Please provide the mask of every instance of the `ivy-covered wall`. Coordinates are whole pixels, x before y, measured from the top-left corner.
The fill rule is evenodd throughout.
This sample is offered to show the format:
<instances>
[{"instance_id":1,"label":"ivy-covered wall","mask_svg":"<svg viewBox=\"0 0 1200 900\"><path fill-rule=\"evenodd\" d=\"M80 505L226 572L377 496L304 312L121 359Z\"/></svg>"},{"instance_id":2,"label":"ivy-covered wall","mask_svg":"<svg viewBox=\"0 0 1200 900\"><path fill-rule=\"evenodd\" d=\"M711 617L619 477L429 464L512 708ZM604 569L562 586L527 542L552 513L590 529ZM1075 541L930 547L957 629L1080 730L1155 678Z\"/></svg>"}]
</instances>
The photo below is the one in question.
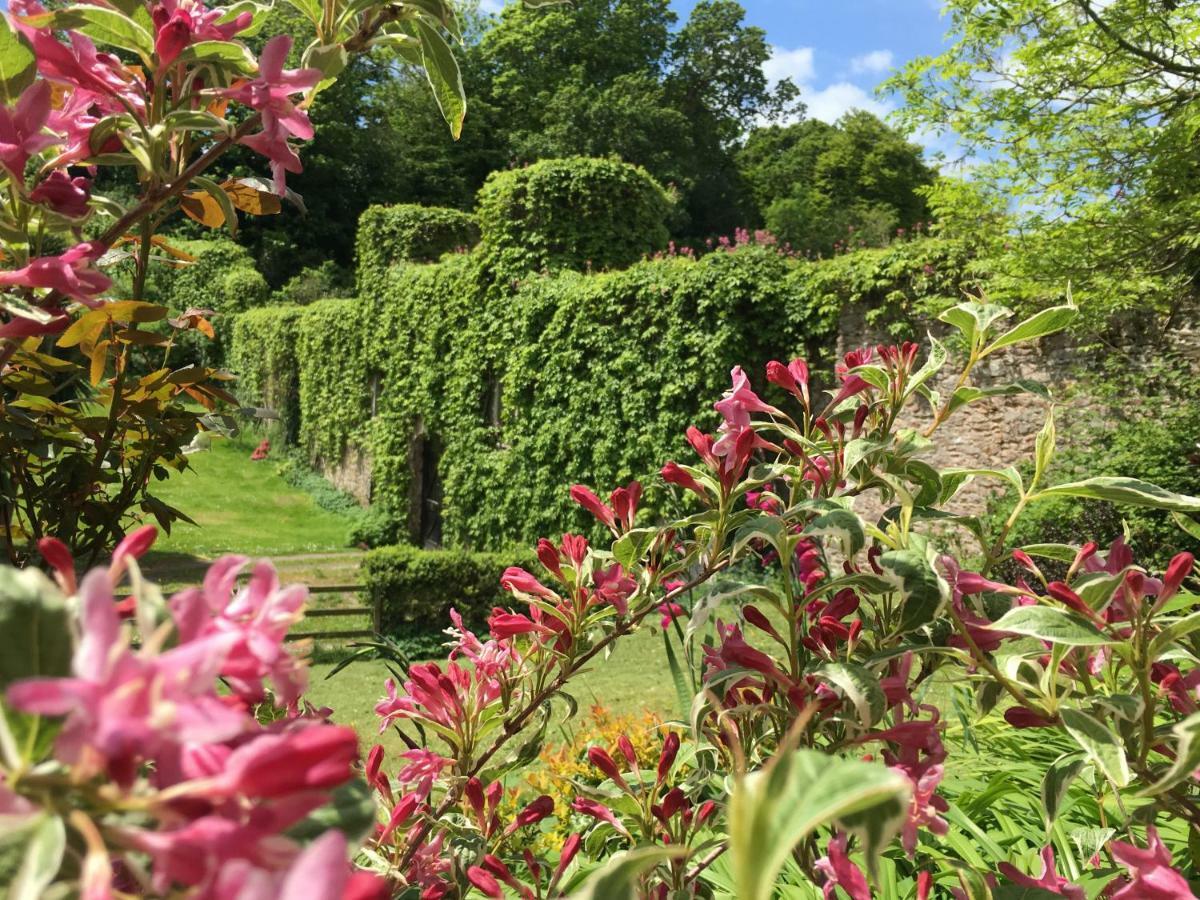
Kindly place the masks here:
<instances>
[{"instance_id":1,"label":"ivy-covered wall","mask_svg":"<svg viewBox=\"0 0 1200 900\"><path fill-rule=\"evenodd\" d=\"M757 376L770 358L831 357L839 313L848 302L913 312L958 301L964 261L954 246L928 238L822 262L806 261L754 244L692 258L671 255L600 273L528 270L490 247L487 227L480 248L422 265L382 247L360 257L359 298L245 313L234 332L234 361L243 402L285 408L285 426L319 468L355 468L368 482L356 491L384 513L391 539L500 552L543 535L590 525L568 499L565 486L579 481L603 490L637 477L650 486L644 503L653 508L669 499L654 487L654 475L665 459L686 456L683 435L688 425L716 426L712 403L728 385L728 370L739 364ZM365 217L360 249L368 229L378 240L381 212ZM299 396L279 398L277 386L292 384Z\"/></svg>"}]
</instances>

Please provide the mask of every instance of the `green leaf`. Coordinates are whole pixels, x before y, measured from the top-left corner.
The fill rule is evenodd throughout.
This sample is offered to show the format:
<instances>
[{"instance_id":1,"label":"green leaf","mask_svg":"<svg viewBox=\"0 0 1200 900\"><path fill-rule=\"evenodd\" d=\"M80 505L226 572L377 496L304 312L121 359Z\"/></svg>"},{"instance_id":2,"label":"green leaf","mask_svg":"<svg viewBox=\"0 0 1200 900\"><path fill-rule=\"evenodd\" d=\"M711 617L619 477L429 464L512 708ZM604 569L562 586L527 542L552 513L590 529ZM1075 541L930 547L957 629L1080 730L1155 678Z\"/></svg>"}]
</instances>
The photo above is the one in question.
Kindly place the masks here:
<instances>
[{"instance_id":1,"label":"green leaf","mask_svg":"<svg viewBox=\"0 0 1200 900\"><path fill-rule=\"evenodd\" d=\"M70 674L70 663L73 652L71 635L72 631L65 600L58 589L40 571L33 569L18 570L5 567L0 569L0 692L19 679L35 677L64 677Z\"/></svg>"},{"instance_id":2,"label":"green leaf","mask_svg":"<svg viewBox=\"0 0 1200 900\"><path fill-rule=\"evenodd\" d=\"M1064 707L1059 714L1065 728L1093 763L1119 788L1127 786L1131 777L1129 767L1121 741L1108 727L1090 715L1079 710Z\"/></svg>"},{"instance_id":3,"label":"green leaf","mask_svg":"<svg viewBox=\"0 0 1200 900\"><path fill-rule=\"evenodd\" d=\"M982 340L986 332L996 320L1011 314L1007 308L998 305L983 303L976 301L968 301L946 310L938 316L939 319L957 328L964 336L969 347L973 347Z\"/></svg>"},{"instance_id":4,"label":"green leaf","mask_svg":"<svg viewBox=\"0 0 1200 900\"><path fill-rule=\"evenodd\" d=\"M1200 498L1174 493L1150 483L1127 477L1099 476L1084 480L1045 488L1031 495L1031 501L1052 497L1067 496L1109 501L1114 503L1189 513L1200 512Z\"/></svg>"},{"instance_id":5,"label":"green leaf","mask_svg":"<svg viewBox=\"0 0 1200 900\"><path fill-rule=\"evenodd\" d=\"M1056 435L1053 406L1050 406L1047 411L1046 419L1043 427L1039 432L1035 441L1035 468L1030 487L1037 485L1046 471L1055 451Z\"/></svg>"},{"instance_id":6,"label":"green leaf","mask_svg":"<svg viewBox=\"0 0 1200 900\"><path fill-rule=\"evenodd\" d=\"M614 559L626 570L630 570L642 560L658 532L652 528L635 528L624 534L614 542L612 550Z\"/></svg>"},{"instance_id":7,"label":"green leaf","mask_svg":"<svg viewBox=\"0 0 1200 900\"><path fill-rule=\"evenodd\" d=\"M766 767L744 776L735 784L729 807L729 849L737 896L743 900L765 900L773 896L776 878L795 845L819 827L837 824L858 832L863 838L868 865L874 868L881 847L900 829L910 797L910 784L903 776L879 765L844 759L807 749L776 756Z\"/></svg>"},{"instance_id":8,"label":"green leaf","mask_svg":"<svg viewBox=\"0 0 1200 900\"><path fill-rule=\"evenodd\" d=\"M1029 393L1045 398L1049 398L1049 392L1043 384L1026 379L1020 379L1012 383L992 386L984 388L968 385L956 389L952 395L948 405L948 411L952 412L964 406L982 399L999 396L1008 396Z\"/></svg>"},{"instance_id":9,"label":"green leaf","mask_svg":"<svg viewBox=\"0 0 1200 900\"><path fill-rule=\"evenodd\" d=\"M1019 491L1023 490L1024 486L1020 473L1014 466L1008 466L1002 469L990 468L962 468L954 467L942 470L941 475L944 484L947 480L963 476L975 476L995 478L1006 481Z\"/></svg>"},{"instance_id":10,"label":"green leaf","mask_svg":"<svg viewBox=\"0 0 1200 900\"><path fill-rule=\"evenodd\" d=\"M318 92L332 84L346 67L349 60L348 53L341 44L322 44L318 41L314 41L306 48L302 61L302 66L306 68L317 68L324 76L317 88Z\"/></svg>"},{"instance_id":11,"label":"green leaf","mask_svg":"<svg viewBox=\"0 0 1200 900\"><path fill-rule=\"evenodd\" d=\"M447 43L438 30L419 18L413 21L420 41L423 67L432 89L437 103L456 140L460 137L467 106L466 95L457 61Z\"/></svg>"},{"instance_id":12,"label":"green leaf","mask_svg":"<svg viewBox=\"0 0 1200 900\"><path fill-rule=\"evenodd\" d=\"M1150 643L1148 656L1152 659L1157 659L1173 644L1182 638L1200 629L1200 609L1182 618L1166 624ZM1154 624L1159 624L1157 619Z\"/></svg>"},{"instance_id":13,"label":"green leaf","mask_svg":"<svg viewBox=\"0 0 1200 900\"><path fill-rule=\"evenodd\" d=\"M33 83L36 75L36 57L26 38L21 34L13 29L6 16L0 16L0 103L10 106L15 104L21 93Z\"/></svg>"},{"instance_id":14,"label":"green leaf","mask_svg":"<svg viewBox=\"0 0 1200 900\"><path fill-rule=\"evenodd\" d=\"M26 845L25 851L19 870L8 888L7 900L39 900L60 869L66 845L66 833L63 821L60 817L47 815L34 829Z\"/></svg>"},{"instance_id":15,"label":"green leaf","mask_svg":"<svg viewBox=\"0 0 1200 900\"><path fill-rule=\"evenodd\" d=\"M679 704L680 714L686 714L691 707L694 693L690 688L684 670L678 659L672 643L669 630L664 629L662 633L669 668Z\"/></svg>"},{"instance_id":16,"label":"green leaf","mask_svg":"<svg viewBox=\"0 0 1200 900\"><path fill-rule=\"evenodd\" d=\"M1063 759L1059 758L1047 769L1041 784L1041 801L1044 820L1047 832L1050 832L1062 806L1063 801L1071 783L1079 774L1085 764L1084 759Z\"/></svg>"},{"instance_id":17,"label":"green leaf","mask_svg":"<svg viewBox=\"0 0 1200 900\"><path fill-rule=\"evenodd\" d=\"M1068 563L1072 563L1078 553L1078 548L1067 544L1051 543L1039 543L1024 546L1020 548L1026 554Z\"/></svg>"},{"instance_id":18,"label":"green leaf","mask_svg":"<svg viewBox=\"0 0 1200 900\"><path fill-rule=\"evenodd\" d=\"M814 518L804 530L805 535L816 537L828 537L835 538L840 542L842 553L847 559L851 559L865 546L866 540L862 522L858 515L849 510L835 509Z\"/></svg>"},{"instance_id":19,"label":"green leaf","mask_svg":"<svg viewBox=\"0 0 1200 900\"><path fill-rule=\"evenodd\" d=\"M1171 727L1176 740L1176 755L1170 767L1157 782L1141 791L1139 796L1155 796L1190 778L1200 765L1200 713L1195 713Z\"/></svg>"},{"instance_id":20,"label":"green leaf","mask_svg":"<svg viewBox=\"0 0 1200 900\"><path fill-rule=\"evenodd\" d=\"M1186 533L1200 541L1200 523L1180 513L1176 512L1172 514L1172 518L1179 527Z\"/></svg>"},{"instance_id":21,"label":"green leaf","mask_svg":"<svg viewBox=\"0 0 1200 900\"><path fill-rule=\"evenodd\" d=\"M633 850L618 852L612 855L605 864L591 874L581 888L571 894L572 900L633 900L638 896L637 883L640 877L655 866L687 855L687 848L677 847L644 846Z\"/></svg>"},{"instance_id":22,"label":"green leaf","mask_svg":"<svg viewBox=\"0 0 1200 900\"><path fill-rule=\"evenodd\" d=\"M732 554L736 558L745 547L753 540L762 540L771 545L783 560L790 559L790 547L789 534L784 519L778 516L760 514L736 531L733 546Z\"/></svg>"},{"instance_id":23,"label":"green leaf","mask_svg":"<svg viewBox=\"0 0 1200 900\"><path fill-rule=\"evenodd\" d=\"M106 7L86 5L76 5L51 13L51 27L66 30L77 30L98 42L136 53L148 62L154 53L154 40L150 32L131 18L118 10Z\"/></svg>"},{"instance_id":24,"label":"green leaf","mask_svg":"<svg viewBox=\"0 0 1200 900\"><path fill-rule=\"evenodd\" d=\"M901 594L902 605L898 633L912 631L934 620L949 597L949 589L944 580L935 572L925 556L913 549L886 552L879 557L878 564L884 571L882 577Z\"/></svg>"},{"instance_id":25,"label":"green leaf","mask_svg":"<svg viewBox=\"0 0 1200 900\"><path fill-rule=\"evenodd\" d=\"M906 387L906 396L910 395L941 370L944 366L948 358L948 354L944 345L930 333L928 337L930 344L930 351L924 363L910 378Z\"/></svg>"},{"instance_id":26,"label":"green leaf","mask_svg":"<svg viewBox=\"0 0 1200 900\"><path fill-rule=\"evenodd\" d=\"M1101 632L1087 619L1075 612L1046 606L1020 606L1012 609L989 627L994 630L1011 632L1066 646L1097 646L1117 643Z\"/></svg>"},{"instance_id":27,"label":"green leaf","mask_svg":"<svg viewBox=\"0 0 1200 900\"><path fill-rule=\"evenodd\" d=\"M980 358L1006 346L1043 337L1061 330L1069 325L1078 313L1078 308L1073 305L1065 305L1045 309L1024 320L1003 334L981 352Z\"/></svg>"},{"instance_id":28,"label":"green leaf","mask_svg":"<svg viewBox=\"0 0 1200 900\"><path fill-rule=\"evenodd\" d=\"M886 711L886 698L878 678L871 671L860 665L853 663L830 663L816 670L815 675L837 687L854 706L861 726L865 730L870 729L876 722L880 721Z\"/></svg>"},{"instance_id":29,"label":"green leaf","mask_svg":"<svg viewBox=\"0 0 1200 900\"><path fill-rule=\"evenodd\" d=\"M243 72L253 72L256 66L256 62L248 47L239 43L213 40L197 42L184 49L180 55L180 59L187 61L222 63L234 67Z\"/></svg>"}]
</instances>

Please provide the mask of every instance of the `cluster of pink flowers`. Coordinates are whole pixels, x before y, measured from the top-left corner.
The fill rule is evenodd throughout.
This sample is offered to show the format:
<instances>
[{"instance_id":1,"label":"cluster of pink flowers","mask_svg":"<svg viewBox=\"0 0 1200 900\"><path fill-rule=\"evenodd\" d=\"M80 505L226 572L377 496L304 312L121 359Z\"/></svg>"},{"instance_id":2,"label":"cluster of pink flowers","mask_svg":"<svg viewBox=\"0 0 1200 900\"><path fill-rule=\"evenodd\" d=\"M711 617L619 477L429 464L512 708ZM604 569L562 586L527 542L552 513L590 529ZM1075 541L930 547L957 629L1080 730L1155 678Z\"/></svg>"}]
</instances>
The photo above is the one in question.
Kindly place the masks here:
<instances>
[{"instance_id":1,"label":"cluster of pink flowers","mask_svg":"<svg viewBox=\"0 0 1200 900\"><path fill-rule=\"evenodd\" d=\"M74 785L107 782L100 810L79 812L96 818L83 833L89 844L84 896L98 900L123 893L168 893L185 888L214 899L260 896L385 897L384 885L369 874L351 871L346 838L334 830L306 848L287 835L288 829L331 800L331 791L351 779L358 752L354 730L325 722L326 712L300 706L307 673L303 661L283 646L286 632L300 617L308 592L301 586L281 588L270 564L258 563L244 587L235 583L247 560L228 556L211 566L202 585L171 597L168 620L159 625L152 596L138 593L137 559L150 547L156 531L149 526L129 535L117 549L109 568L88 573L78 585L79 631L70 677L28 679L11 684L5 700L13 709L63 719L54 754ZM38 772L14 775L0 790L0 805L36 813L36 798L44 789ZM49 538L42 547L64 589L74 590L76 575L66 548ZM267 682L283 714L267 725L254 716L255 707L268 698ZM113 589L130 569L134 572L132 606L116 601ZM120 820L102 810L143 809L149 819ZM134 857L150 860L148 871Z\"/></svg>"},{"instance_id":2,"label":"cluster of pink flowers","mask_svg":"<svg viewBox=\"0 0 1200 900\"><path fill-rule=\"evenodd\" d=\"M253 16L248 10L229 17L223 9L208 9L201 0L156 0L146 5L147 23L153 26L156 70L148 72L100 49L82 30L69 30L64 41L52 12L35 0L13 0L5 14L10 26L35 53L37 76L12 106L0 105L0 164L15 196L52 228L79 242L82 226L93 211L92 185L97 170L93 164L85 174L72 174L66 169L98 155L127 152L117 131L96 128L132 118L139 135L154 125L154 97L168 77L178 79L171 100L174 109L206 110L215 100L232 99L262 114L260 131L239 136L240 142L268 158L279 194L285 191L284 172L300 172L300 163L288 137L310 139L314 132L306 113L291 98L314 87L323 77L316 69L287 70L282 67L293 40L284 34L267 41L256 78L237 80L228 88L206 87L204 75L183 77L186 50L202 42L230 41L249 27ZM0 338L18 339L63 331L70 323L64 304L70 301L96 307L112 282L95 266L110 248L97 240L77 243L59 255L17 259L14 268L0 273L0 286L22 290L26 300L39 309L34 313L13 312L0 326ZM30 184L25 183L30 162L41 160Z\"/></svg>"}]
</instances>

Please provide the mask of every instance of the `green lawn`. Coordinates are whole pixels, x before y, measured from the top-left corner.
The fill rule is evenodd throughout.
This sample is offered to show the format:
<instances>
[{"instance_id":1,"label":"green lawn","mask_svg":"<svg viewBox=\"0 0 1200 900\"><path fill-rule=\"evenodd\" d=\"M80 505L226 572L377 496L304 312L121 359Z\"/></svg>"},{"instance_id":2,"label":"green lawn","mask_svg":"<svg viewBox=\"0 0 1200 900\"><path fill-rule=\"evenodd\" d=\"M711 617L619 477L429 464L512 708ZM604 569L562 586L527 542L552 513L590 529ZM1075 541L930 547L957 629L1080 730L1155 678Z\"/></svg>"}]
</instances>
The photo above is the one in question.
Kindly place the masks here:
<instances>
[{"instance_id":1,"label":"green lawn","mask_svg":"<svg viewBox=\"0 0 1200 900\"><path fill-rule=\"evenodd\" d=\"M594 663L590 670L572 681L570 692L579 704L579 718L584 718L592 704L602 704L617 713L637 713L648 710L664 718L686 719L687 712L679 710L664 653L661 633L644 629L618 642L611 656ZM313 664L307 697L315 706L327 706L333 709L335 721L353 726L367 744L381 740L390 750L396 739L389 736L379 737L374 705L384 694L384 682L389 674L381 662L357 662L331 678L325 678L334 665L331 661ZM572 723L564 723L569 729Z\"/></svg>"},{"instance_id":2,"label":"green lawn","mask_svg":"<svg viewBox=\"0 0 1200 900\"><path fill-rule=\"evenodd\" d=\"M249 438L231 439L213 438L211 449L190 455L192 470L173 474L169 480L158 485L154 492L165 502L181 510L196 521L197 527L181 521L174 526L170 536L161 535L155 547L157 552L210 557L231 551L256 556L337 550L346 548L350 519L318 507L309 494L287 484L277 473L275 460L249 461L253 443Z\"/></svg>"}]
</instances>

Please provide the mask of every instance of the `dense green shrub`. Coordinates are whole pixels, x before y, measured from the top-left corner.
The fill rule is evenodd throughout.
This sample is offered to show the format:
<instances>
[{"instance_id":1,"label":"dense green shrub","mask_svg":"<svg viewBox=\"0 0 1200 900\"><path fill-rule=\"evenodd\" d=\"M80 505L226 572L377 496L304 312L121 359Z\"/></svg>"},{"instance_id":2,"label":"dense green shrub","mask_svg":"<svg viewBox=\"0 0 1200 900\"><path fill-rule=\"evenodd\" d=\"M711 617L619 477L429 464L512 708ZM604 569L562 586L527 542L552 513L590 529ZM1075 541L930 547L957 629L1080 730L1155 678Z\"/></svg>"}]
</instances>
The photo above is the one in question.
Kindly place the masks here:
<instances>
[{"instance_id":1,"label":"dense green shrub","mask_svg":"<svg viewBox=\"0 0 1200 900\"><path fill-rule=\"evenodd\" d=\"M457 610L469 628L480 629L494 606L511 606L513 597L500 588L500 577L508 566L532 567L534 563L527 550L508 553L475 553L457 550L424 550L407 546L394 546L373 550L364 556L361 570L369 602L381 604L380 632L398 640L411 657L422 658L440 653L451 608Z\"/></svg>"},{"instance_id":2,"label":"dense green shrub","mask_svg":"<svg viewBox=\"0 0 1200 900\"><path fill-rule=\"evenodd\" d=\"M479 242L479 228L473 215L454 209L403 204L390 206L372 205L360 217L357 235L357 256L360 290L363 278L385 271L397 262L434 262L446 253L459 249L469 249Z\"/></svg>"},{"instance_id":3,"label":"dense green shrub","mask_svg":"<svg viewBox=\"0 0 1200 900\"><path fill-rule=\"evenodd\" d=\"M363 362L364 342L370 336L365 332L364 307L355 299L325 299L307 306L297 320L295 338L300 404L299 443L312 458L335 464L340 460L348 438L356 436L369 408Z\"/></svg>"},{"instance_id":4,"label":"dense green shrub","mask_svg":"<svg viewBox=\"0 0 1200 900\"><path fill-rule=\"evenodd\" d=\"M485 249L492 264L505 274L564 268L578 270L626 267L646 255L665 248L669 237L665 223L672 204L663 189L644 169L615 160L574 157L541 161L523 168L493 173L479 192L479 220Z\"/></svg>"}]
</instances>

